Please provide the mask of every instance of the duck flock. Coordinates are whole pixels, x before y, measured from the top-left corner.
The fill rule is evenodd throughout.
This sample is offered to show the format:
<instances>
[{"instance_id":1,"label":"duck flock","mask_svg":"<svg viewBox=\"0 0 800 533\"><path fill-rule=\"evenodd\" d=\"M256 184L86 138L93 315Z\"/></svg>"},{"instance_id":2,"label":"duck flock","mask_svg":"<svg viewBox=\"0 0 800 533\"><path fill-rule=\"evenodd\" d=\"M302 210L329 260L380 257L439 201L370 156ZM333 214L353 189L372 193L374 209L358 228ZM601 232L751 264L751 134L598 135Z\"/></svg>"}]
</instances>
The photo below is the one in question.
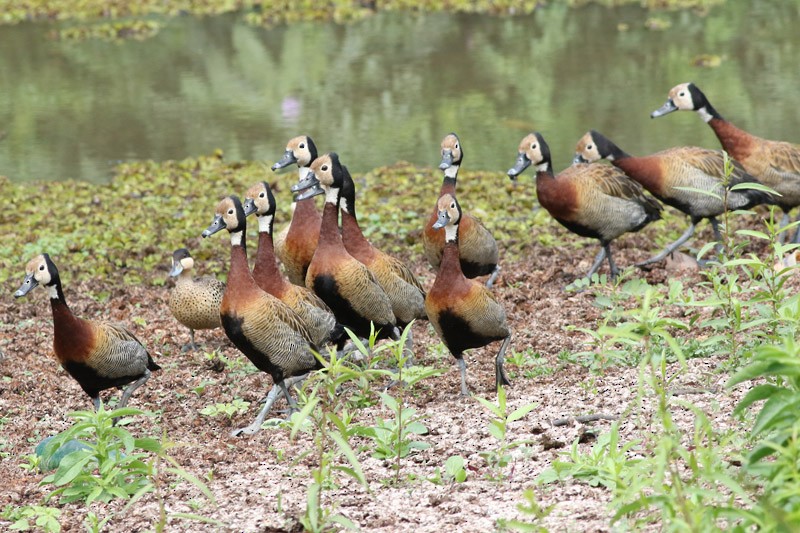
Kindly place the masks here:
<instances>
[{"instance_id":1,"label":"duck flock","mask_svg":"<svg viewBox=\"0 0 800 533\"><path fill-rule=\"evenodd\" d=\"M458 136L451 132L441 143L442 188L422 231L424 253L437 275L427 292L405 263L379 250L364 237L357 218L355 182L336 152L319 155L312 139L304 134L289 141L283 156L271 170L298 165L298 181L292 188L295 203L291 223L277 235L272 234L277 202L267 182L256 183L245 193L244 201L234 194L221 200L203 238L225 230L230 239L230 266L226 284L212 277L193 278L194 261L186 247L174 251L170 275L177 278L168 303L173 316L190 331L190 341L182 350L195 349L194 330L222 327L230 340L258 369L271 375L275 385L254 422L234 434L258 432L274 400L282 393L291 408L297 406L288 389L322 364L315 354L324 354L328 346L347 352L351 335L401 340L403 330L414 320L428 320L454 357L461 376L461 395L468 395L464 351L503 341L495 359L496 385L508 384L503 358L512 336L503 307L490 290L499 273L497 242L483 224L463 209L456 196L457 175L464 155ZM587 275L592 276L607 260L612 278L619 273L609 246L614 239L661 219L662 202L688 215L691 224L679 239L637 267L661 261L687 241L702 218L710 221L717 241L721 241L717 217L727 210L747 209L760 204L778 205L784 212L782 227L789 222L789 211L800 204L800 145L758 138L722 118L695 84L686 82L671 89L666 103L650 115L654 118L679 110L694 111L714 130L725 152L696 147L675 147L642 157L631 156L598 131L589 131L578 141L573 165L554 175L549 146L540 132L529 133L519 144L516 160L508 175L514 181L529 165L535 169L538 201L561 225L581 236L597 239L602 246ZM54 326L54 352L61 365L80 385L98 409L102 390L125 387L118 407L125 406L133 393L159 368L140 340L122 325L76 317L66 303L58 268L45 252L27 263L25 279L14 297L22 297L39 284L49 290ZM249 268L245 234L248 217L254 214L258 225L258 244L253 271ZM413 340L408 331L404 352L413 359ZM312 198L324 194L324 208L320 214ZM474 279L488 275L485 284ZM595 163L604 158L612 165Z\"/></svg>"}]
</instances>

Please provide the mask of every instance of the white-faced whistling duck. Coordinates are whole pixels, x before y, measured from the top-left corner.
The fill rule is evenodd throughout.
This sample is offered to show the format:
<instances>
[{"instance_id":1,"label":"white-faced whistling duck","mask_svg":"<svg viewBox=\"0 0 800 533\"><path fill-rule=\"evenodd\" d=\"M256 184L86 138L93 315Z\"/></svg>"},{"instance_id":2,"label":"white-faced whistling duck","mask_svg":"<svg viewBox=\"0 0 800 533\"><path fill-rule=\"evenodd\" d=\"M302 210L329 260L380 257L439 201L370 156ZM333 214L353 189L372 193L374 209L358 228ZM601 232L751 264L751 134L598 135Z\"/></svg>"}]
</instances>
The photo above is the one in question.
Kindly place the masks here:
<instances>
[{"instance_id":1,"label":"white-faced whistling duck","mask_svg":"<svg viewBox=\"0 0 800 533\"><path fill-rule=\"evenodd\" d=\"M283 264L289 281L295 285L304 286L306 273L317 246L319 236L321 220L321 214L316 208L314 199L308 199L294 202L291 222L275 238L274 246L277 257ZM310 137L303 135L291 139L288 143L283 157L271 167L273 171L284 168L294 163L298 165L298 180L304 179L309 170L311 164L318 155L316 146Z\"/></svg>"},{"instance_id":2,"label":"white-faced whistling duck","mask_svg":"<svg viewBox=\"0 0 800 533\"><path fill-rule=\"evenodd\" d=\"M188 249L181 248L174 251L172 257L172 266L169 276L177 278L175 286L170 293L168 305L173 315L180 323L188 328L190 333L190 342L182 347L182 351L198 349L194 334L195 330L210 329L221 327L220 306L225 289L225 284L211 276L205 276L193 279L192 272L195 263Z\"/></svg>"},{"instance_id":3,"label":"white-faced whistling duck","mask_svg":"<svg viewBox=\"0 0 800 533\"><path fill-rule=\"evenodd\" d=\"M468 397L469 391L466 382L466 364L463 358L463 352L468 349L482 347L499 340L504 341L495 360L496 386L509 384L504 368L504 355L511 338L511 333L506 321L506 314L502 306L485 286L466 277L462 272L459 257L459 248L461 209L454 196L446 193L440 197L437 203L437 221L434 225L435 229L444 228L446 242L442 262L434 283L427 295L425 302L428 317L436 332L456 359L461 375L461 394Z\"/></svg>"},{"instance_id":4,"label":"white-faced whistling duck","mask_svg":"<svg viewBox=\"0 0 800 533\"><path fill-rule=\"evenodd\" d=\"M425 290L406 264L374 247L363 234L357 219L355 186L352 178L346 166L342 166L343 176L343 183L340 196L342 240L347 251L369 269L389 297L398 327L403 328L414 319L427 319L424 306Z\"/></svg>"},{"instance_id":5,"label":"white-faced whistling duck","mask_svg":"<svg viewBox=\"0 0 800 533\"><path fill-rule=\"evenodd\" d=\"M491 275L486 284L491 287L499 273L498 256L499 258L497 243L491 234L480 221L467 213L463 213L460 231L460 260L463 273L469 278ZM449 133L441 142L441 162L439 166L444 175L440 191L440 197L445 194L455 195L457 176L463 157L463 149L456 133ZM423 233L423 246L426 257L434 269L438 269L441 263L445 241L443 232L434 230L433 226L437 220L439 214L434 209L425 225Z\"/></svg>"},{"instance_id":6,"label":"white-faced whistling duck","mask_svg":"<svg viewBox=\"0 0 800 533\"><path fill-rule=\"evenodd\" d=\"M577 144L575 162L592 162L606 158L664 203L677 209L690 217L690 225L683 235L657 255L637 265L642 266L657 262L668 256L693 235L697 223L704 219L710 220L718 246L722 239L716 217L725 212L726 206L722 199L727 194L727 210L748 209L756 205L770 202L772 196L756 189L729 190L735 184L758 181L747 173L737 162L731 161L733 168L726 191L723 182L725 176L723 152L696 147L675 147L642 157L633 157L623 151L616 145L598 132L592 130L584 135Z\"/></svg>"},{"instance_id":7,"label":"white-faced whistling duck","mask_svg":"<svg viewBox=\"0 0 800 533\"><path fill-rule=\"evenodd\" d=\"M255 213L258 221L259 240L255 263L252 274L258 286L290 307L298 314L305 324L315 345L323 346L329 342L343 342L347 338L342 326L338 324L330 309L319 297L306 287L292 284L280 273L274 252L272 235L276 205L275 199L270 187L266 182L260 182L255 184L247 191L243 208L246 216Z\"/></svg>"},{"instance_id":8,"label":"white-faced whistling duck","mask_svg":"<svg viewBox=\"0 0 800 533\"><path fill-rule=\"evenodd\" d=\"M400 335L388 296L367 267L352 256L344 246L338 223L339 207L344 175L337 153L329 153L316 158L305 180L299 182L292 189L298 201L321 194L325 195L320 238L306 277L306 286L312 289L331 309L339 322L362 338L370 338L372 323L380 338L398 339Z\"/></svg>"},{"instance_id":9,"label":"white-faced whistling duck","mask_svg":"<svg viewBox=\"0 0 800 533\"><path fill-rule=\"evenodd\" d=\"M270 374L275 384L281 388L291 408L295 408L296 404L289 394L286 381L295 376L301 376L322 366L313 353L319 348L312 343L310 334L300 318L291 308L259 287L253 278L248 265L245 241L246 221L242 204L237 196L228 196L218 204L213 221L201 235L206 238L223 229L227 229L231 239L230 271L220 310L223 327L229 339L259 370ZM234 433L253 433L259 430L264 417L271 406L267 401L253 424Z\"/></svg>"},{"instance_id":10,"label":"white-faced whistling duck","mask_svg":"<svg viewBox=\"0 0 800 533\"><path fill-rule=\"evenodd\" d=\"M26 266L26 275L22 285L14 294L18 299L40 284L49 290L53 318L54 332L53 346L56 357L63 368L73 377L92 400L96 410L100 405L100 392L110 388L127 386L124 390L117 408L126 406L133 392L148 380L152 371L161 370L140 341L127 329L121 325L103 321L86 320L75 316L66 303L58 270L47 253L34 257Z\"/></svg>"},{"instance_id":11,"label":"white-faced whistling duck","mask_svg":"<svg viewBox=\"0 0 800 533\"><path fill-rule=\"evenodd\" d=\"M789 220L789 211L800 204L800 145L781 141L766 140L740 129L722 117L714 108L700 89L694 83L682 83L670 90L666 104L651 113L653 119L678 110L694 111L712 128L725 151L742 165L745 170L764 184L781 195L774 197L774 203L784 211L784 216L780 226L785 226ZM800 236L800 230L795 234L795 242Z\"/></svg>"},{"instance_id":12,"label":"white-faced whistling duck","mask_svg":"<svg viewBox=\"0 0 800 533\"><path fill-rule=\"evenodd\" d=\"M586 277L591 277L602 263L607 258L612 278L617 277L618 269L612 258L610 242L625 233L638 231L649 223L660 219L662 207L657 200L646 194L641 186L612 165L594 164L575 164L554 176L549 147L540 133L534 132L523 138L518 148L518 156L514 167L508 170L509 177L514 180L531 164L536 171L536 190L539 203L563 226L580 236L598 239L602 247Z\"/></svg>"}]
</instances>

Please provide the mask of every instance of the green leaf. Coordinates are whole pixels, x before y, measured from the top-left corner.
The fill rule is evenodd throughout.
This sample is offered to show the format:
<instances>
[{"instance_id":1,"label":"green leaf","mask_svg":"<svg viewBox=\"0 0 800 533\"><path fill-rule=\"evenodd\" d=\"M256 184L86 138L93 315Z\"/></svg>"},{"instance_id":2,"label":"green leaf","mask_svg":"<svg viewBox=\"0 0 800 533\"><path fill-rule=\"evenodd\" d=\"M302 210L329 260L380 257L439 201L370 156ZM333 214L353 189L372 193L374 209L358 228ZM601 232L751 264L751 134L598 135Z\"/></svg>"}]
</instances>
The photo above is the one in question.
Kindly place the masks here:
<instances>
[{"instance_id":1,"label":"green leaf","mask_svg":"<svg viewBox=\"0 0 800 533\"><path fill-rule=\"evenodd\" d=\"M538 406L538 404L532 403L523 406L515 410L510 414L508 416L506 421L511 422L521 419Z\"/></svg>"},{"instance_id":2,"label":"green leaf","mask_svg":"<svg viewBox=\"0 0 800 533\"><path fill-rule=\"evenodd\" d=\"M212 492L204 482L194 475L182 468L175 467L171 467L166 470L182 478L194 485L197 489L201 491L204 495L212 504L216 504L215 498Z\"/></svg>"},{"instance_id":3,"label":"green leaf","mask_svg":"<svg viewBox=\"0 0 800 533\"><path fill-rule=\"evenodd\" d=\"M764 192L780 197L782 195L773 189L767 186L762 183L756 182L743 182L732 186L729 190L731 191L746 190L755 190Z\"/></svg>"},{"instance_id":4,"label":"green leaf","mask_svg":"<svg viewBox=\"0 0 800 533\"><path fill-rule=\"evenodd\" d=\"M53 477L53 483L57 486L63 486L73 481L83 470L83 468L95 458L84 450L80 450L67 455L62 461Z\"/></svg>"},{"instance_id":5,"label":"green leaf","mask_svg":"<svg viewBox=\"0 0 800 533\"><path fill-rule=\"evenodd\" d=\"M329 517L329 520L340 525L346 529L355 530L359 528L351 521L347 518L340 514L336 514Z\"/></svg>"},{"instance_id":6,"label":"green leaf","mask_svg":"<svg viewBox=\"0 0 800 533\"><path fill-rule=\"evenodd\" d=\"M777 394L780 394L784 389L771 384L763 384L755 387L749 391L742 400L738 403L733 412L734 415L738 415L755 402L767 399Z\"/></svg>"},{"instance_id":7,"label":"green leaf","mask_svg":"<svg viewBox=\"0 0 800 533\"><path fill-rule=\"evenodd\" d=\"M763 240L771 240L771 237L767 234L763 232L753 230L745 229L740 229L736 231L737 235L747 236Z\"/></svg>"},{"instance_id":8,"label":"green leaf","mask_svg":"<svg viewBox=\"0 0 800 533\"><path fill-rule=\"evenodd\" d=\"M291 419L292 427L290 434L290 439L294 439L298 431L303 427L305 422L320 400L317 396L313 396L308 399L306 405L304 405L301 411L293 414Z\"/></svg>"},{"instance_id":9,"label":"green leaf","mask_svg":"<svg viewBox=\"0 0 800 533\"><path fill-rule=\"evenodd\" d=\"M445 463L445 472L451 477L455 477L459 472L464 470L465 465L465 461L463 457L456 455L448 458Z\"/></svg>"},{"instance_id":10,"label":"green leaf","mask_svg":"<svg viewBox=\"0 0 800 533\"><path fill-rule=\"evenodd\" d=\"M674 189L695 193L710 197L722 201L722 197L720 195L708 190L690 187L679 186L681 187L674 187Z\"/></svg>"},{"instance_id":11,"label":"green leaf","mask_svg":"<svg viewBox=\"0 0 800 533\"><path fill-rule=\"evenodd\" d=\"M364 475L359 462L354 452L347 441L343 438L341 434L337 432L331 432L329 435L332 440L336 443L339 449L351 465L353 469L355 479L359 481L365 488L369 489L369 486Z\"/></svg>"},{"instance_id":12,"label":"green leaf","mask_svg":"<svg viewBox=\"0 0 800 533\"><path fill-rule=\"evenodd\" d=\"M765 404L757 416L752 432L753 435L758 435L766 431L780 428L776 427L786 415L791 415L796 409L800 408L800 397L786 394L780 395L773 395Z\"/></svg>"}]
</instances>

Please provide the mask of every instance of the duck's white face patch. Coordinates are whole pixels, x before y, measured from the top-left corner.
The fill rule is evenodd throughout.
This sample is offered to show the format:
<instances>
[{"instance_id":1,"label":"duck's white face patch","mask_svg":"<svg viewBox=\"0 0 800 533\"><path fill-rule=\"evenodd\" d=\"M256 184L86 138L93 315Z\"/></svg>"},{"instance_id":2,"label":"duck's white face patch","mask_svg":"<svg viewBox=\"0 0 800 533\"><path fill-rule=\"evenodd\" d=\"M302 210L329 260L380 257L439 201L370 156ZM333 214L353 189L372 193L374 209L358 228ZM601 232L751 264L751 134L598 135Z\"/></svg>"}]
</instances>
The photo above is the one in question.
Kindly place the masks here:
<instances>
[{"instance_id":1,"label":"duck's white face patch","mask_svg":"<svg viewBox=\"0 0 800 533\"><path fill-rule=\"evenodd\" d=\"M444 175L449 178L456 178L459 170L460 165L456 164L454 164L444 170Z\"/></svg>"},{"instance_id":2,"label":"duck's white face patch","mask_svg":"<svg viewBox=\"0 0 800 533\"><path fill-rule=\"evenodd\" d=\"M231 244L234 246L238 246L242 244L243 236L243 232L238 231L236 232L231 232L230 237L231 235Z\"/></svg>"},{"instance_id":3,"label":"duck's white face patch","mask_svg":"<svg viewBox=\"0 0 800 533\"><path fill-rule=\"evenodd\" d=\"M340 201L340 207L341 209L350 213L350 208L349 210L347 199L343 198L341 198Z\"/></svg>"},{"instance_id":4,"label":"duck's white face patch","mask_svg":"<svg viewBox=\"0 0 800 533\"><path fill-rule=\"evenodd\" d=\"M546 163L540 163L534 166L538 172L546 172L548 168L548 164Z\"/></svg>"},{"instance_id":5,"label":"duck's white face patch","mask_svg":"<svg viewBox=\"0 0 800 533\"><path fill-rule=\"evenodd\" d=\"M445 238L447 242L454 242L457 237L457 226L452 224L445 225Z\"/></svg>"},{"instance_id":6,"label":"duck's white face patch","mask_svg":"<svg viewBox=\"0 0 800 533\"><path fill-rule=\"evenodd\" d=\"M189 257L186 257L182 259L181 258L180 263L184 270L189 270L193 268L194 262L193 258Z\"/></svg>"},{"instance_id":7,"label":"duck's white face patch","mask_svg":"<svg viewBox=\"0 0 800 533\"><path fill-rule=\"evenodd\" d=\"M326 197L326 203L336 204L339 198L339 188L328 187L326 191L325 199Z\"/></svg>"},{"instance_id":8,"label":"duck's white face patch","mask_svg":"<svg viewBox=\"0 0 800 533\"><path fill-rule=\"evenodd\" d=\"M704 122L708 123L713 117L707 110L705 106L701 108L696 111Z\"/></svg>"},{"instance_id":9,"label":"duck's white face patch","mask_svg":"<svg viewBox=\"0 0 800 533\"><path fill-rule=\"evenodd\" d=\"M258 225L260 233L269 232L271 229L273 219L273 215L258 216Z\"/></svg>"},{"instance_id":10,"label":"duck's white face patch","mask_svg":"<svg viewBox=\"0 0 800 533\"><path fill-rule=\"evenodd\" d=\"M58 299L58 293L56 285L52 285L48 287L50 300L51 299Z\"/></svg>"},{"instance_id":11,"label":"duck's white face patch","mask_svg":"<svg viewBox=\"0 0 800 533\"><path fill-rule=\"evenodd\" d=\"M302 166L298 168L298 181L300 181L306 178L306 177L310 171L310 167L302 167Z\"/></svg>"}]
</instances>

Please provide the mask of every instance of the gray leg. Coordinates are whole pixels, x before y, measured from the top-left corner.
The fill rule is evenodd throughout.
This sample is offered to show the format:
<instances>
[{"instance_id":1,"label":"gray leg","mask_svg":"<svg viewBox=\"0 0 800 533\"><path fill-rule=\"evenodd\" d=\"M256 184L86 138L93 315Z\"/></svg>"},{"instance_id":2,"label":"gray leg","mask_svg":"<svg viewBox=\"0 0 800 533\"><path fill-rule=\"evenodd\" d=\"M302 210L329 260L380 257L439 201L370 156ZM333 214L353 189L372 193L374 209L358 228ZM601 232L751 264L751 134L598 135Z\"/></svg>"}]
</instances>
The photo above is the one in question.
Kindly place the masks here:
<instances>
[{"instance_id":1,"label":"gray leg","mask_svg":"<svg viewBox=\"0 0 800 533\"><path fill-rule=\"evenodd\" d=\"M190 342L182 347L181 350L182 353L192 351L198 349L198 347L196 343L195 344L194 330L191 328L189 328L190 336Z\"/></svg>"},{"instance_id":2,"label":"gray leg","mask_svg":"<svg viewBox=\"0 0 800 533\"><path fill-rule=\"evenodd\" d=\"M598 270L601 265L603 260L607 257L607 251L604 246L597 254L591 267L586 276L586 278L591 278L594 273Z\"/></svg>"},{"instance_id":3,"label":"gray leg","mask_svg":"<svg viewBox=\"0 0 800 533\"><path fill-rule=\"evenodd\" d=\"M93 403L95 411L97 411L99 410L101 405L101 401L99 395L98 393L98 395L92 398Z\"/></svg>"},{"instance_id":4,"label":"gray leg","mask_svg":"<svg viewBox=\"0 0 800 533\"><path fill-rule=\"evenodd\" d=\"M466 364L462 356L457 359L457 364L460 372L461 378L461 396L467 397L471 395L466 383Z\"/></svg>"},{"instance_id":5,"label":"gray leg","mask_svg":"<svg viewBox=\"0 0 800 533\"><path fill-rule=\"evenodd\" d=\"M496 279L499 275L501 269L499 265L496 265L489 278L486 283L486 287L488 288L492 288L493 284L496 280Z\"/></svg>"},{"instance_id":6,"label":"gray leg","mask_svg":"<svg viewBox=\"0 0 800 533\"><path fill-rule=\"evenodd\" d=\"M800 227L799 225L795 231L794 236L791 241L793 243L799 243L800 241ZM787 221L789 220L789 216L788 213L786 215ZM798 217L798 220L800 220L800 217Z\"/></svg>"},{"instance_id":7,"label":"gray leg","mask_svg":"<svg viewBox=\"0 0 800 533\"><path fill-rule=\"evenodd\" d=\"M511 339L510 333L504 340L495 361L496 371L496 391L500 385L510 385L510 381L507 376L504 370L504 356L508 345Z\"/></svg>"},{"instance_id":8,"label":"gray leg","mask_svg":"<svg viewBox=\"0 0 800 533\"><path fill-rule=\"evenodd\" d=\"M784 211L778 229L779 231L789 224L790 220L789 212ZM786 232L780 232L778 235L778 243L783 243L786 239ZM795 233L795 240L797 236ZM792 241L795 242L797 241Z\"/></svg>"},{"instance_id":9,"label":"gray leg","mask_svg":"<svg viewBox=\"0 0 800 533\"><path fill-rule=\"evenodd\" d=\"M149 378L151 374L150 370L145 369L144 374L137 380L129 385L124 391L118 406L117 407L118 409L126 406L133 392L146 382Z\"/></svg>"},{"instance_id":10,"label":"gray leg","mask_svg":"<svg viewBox=\"0 0 800 533\"><path fill-rule=\"evenodd\" d=\"M636 266L639 267L655 263L662 260L672 253L693 235L695 228L696 222L693 218L690 225L687 229L676 241L669 245L659 254L643 262L637 263Z\"/></svg>"},{"instance_id":11,"label":"gray leg","mask_svg":"<svg viewBox=\"0 0 800 533\"><path fill-rule=\"evenodd\" d=\"M413 366L414 362L413 337L413 333L411 329L409 329L404 345L403 350L405 361L405 367Z\"/></svg>"},{"instance_id":12,"label":"gray leg","mask_svg":"<svg viewBox=\"0 0 800 533\"><path fill-rule=\"evenodd\" d=\"M278 384L282 390L285 397L289 406L289 410L290 416L292 412L293 412L298 410L297 405L295 401L289 393L286 382L286 378Z\"/></svg>"},{"instance_id":13,"label":"gray leg","mask_svg":"<svg viewBox=\"0 0 800 533\"><path fill-rule=\"evenodd\" d=\"M619 273L619 270L617 266L614 262L612 256L610 248L610 243L606 243L604 246L605 254L609 264L611 279L616 279Z\"/></svg>"},{"instance_id":14,"label":"gray leg","mask_svg":"<svg viewBox=\"0 0 800 533\"><path fill-rule=\"evenodd\" d=\"M253 422L249 425L245 427L236 429L231 432L231 436L250 435L257 433L261 428L266 417L277 399L283 392L282 388L277 385L274 385L264 400L264 405ZM287 378L284 382L288 388L300 383L308 376L306 375Z\"/></svg>"},{"instance_id":15,"label":"gray leg","mask_svg":"<svg viewBox=\"0 0 800 533\"><path fill-rule=\"evenodd\" d=\"M710 217L709 222L711 223L714 234L715 241L716 241L715 249L718 254L723 251L722 239L723 241L722 236L719 227L719 223L715 217Z\"/></svg>"}]
</instances>

